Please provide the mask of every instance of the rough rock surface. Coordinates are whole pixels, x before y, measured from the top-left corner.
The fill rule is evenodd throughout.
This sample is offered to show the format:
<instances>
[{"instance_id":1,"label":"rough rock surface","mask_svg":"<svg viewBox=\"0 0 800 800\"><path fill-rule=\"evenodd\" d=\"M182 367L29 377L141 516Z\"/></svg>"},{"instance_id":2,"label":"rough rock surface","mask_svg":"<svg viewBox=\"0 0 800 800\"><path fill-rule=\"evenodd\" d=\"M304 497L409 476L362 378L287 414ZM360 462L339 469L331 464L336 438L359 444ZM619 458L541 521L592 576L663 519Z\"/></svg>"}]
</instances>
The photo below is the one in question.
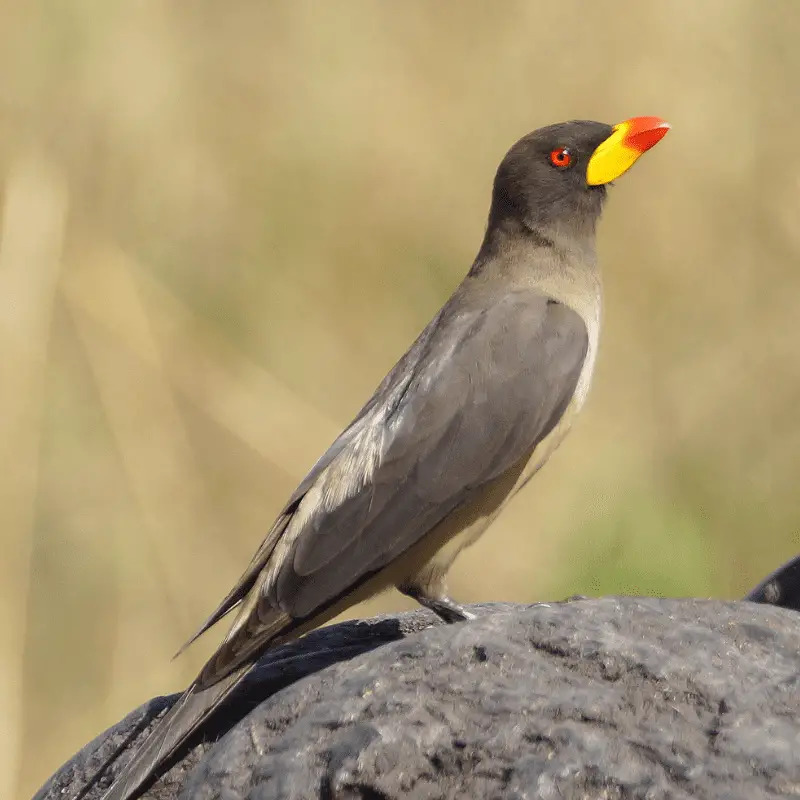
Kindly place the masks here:
<instances>
[{"instance_id":1,"label":"rough rock surface","mask_svg":"<svg viewBox=\"0 0 800 800\"><path fill-rule=\"evenodd\" d=\"M208 731L145 793L145 798L355 800L459 798L552 798L562 800L709 798L755 800L800 794L800 627L796 612L755 603L629 598L608 598L529 606L477 606L478 620L452 626L438 625L426 611L331 627L269 654ZM88 797L95 799L130 753L132 734L146 728L175 697L154 699L85 747L42 788L39 798L70 798L114 750L126 743L118 761Z\"/></svg>"}]
</instances>

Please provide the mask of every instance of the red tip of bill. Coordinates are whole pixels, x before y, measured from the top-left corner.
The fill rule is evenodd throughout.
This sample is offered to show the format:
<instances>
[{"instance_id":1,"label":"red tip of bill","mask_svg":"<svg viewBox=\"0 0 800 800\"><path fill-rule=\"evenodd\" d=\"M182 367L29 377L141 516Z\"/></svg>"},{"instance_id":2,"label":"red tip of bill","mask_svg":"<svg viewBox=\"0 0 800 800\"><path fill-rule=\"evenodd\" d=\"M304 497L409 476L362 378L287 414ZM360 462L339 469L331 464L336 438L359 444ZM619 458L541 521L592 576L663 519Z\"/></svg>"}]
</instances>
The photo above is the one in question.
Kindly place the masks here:
<instances>
[{"instance_id":1,"label":"red tip of bill","mask_svg":"<svg viewBox=\"0 0 800 800\"><path fill-rule=\"evenodd\" d=\"M642 153L650 149L662 139L670 129L669 123L659 117L635 117L622 124L628 127L623 140L624 145Z\"/></svg>"}]
</instances>

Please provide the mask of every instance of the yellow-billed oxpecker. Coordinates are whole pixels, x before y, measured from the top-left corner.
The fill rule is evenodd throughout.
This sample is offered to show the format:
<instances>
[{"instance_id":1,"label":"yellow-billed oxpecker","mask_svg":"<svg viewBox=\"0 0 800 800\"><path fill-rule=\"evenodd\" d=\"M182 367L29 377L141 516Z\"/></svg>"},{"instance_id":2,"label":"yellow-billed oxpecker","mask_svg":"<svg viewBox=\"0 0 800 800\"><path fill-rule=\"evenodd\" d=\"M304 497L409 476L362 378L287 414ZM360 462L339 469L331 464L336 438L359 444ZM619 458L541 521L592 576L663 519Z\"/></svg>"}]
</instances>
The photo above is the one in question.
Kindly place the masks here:
<instances>
[{"instance_id":1,"label":"yellow-billed oxpecker","mask_svg":"<svg viewBox=\"0 0 800 800\"><path fill-rule=\"evenodd\" d=\"M609 185L664 136L670 126L658 117L637 117L614 126L590 121L573 121L542 128L520 139L503 158L495 177L487 228L479 252L465 278L354 418L292 493L240 579L191 641L233 610L237 612L228 634L187 690L152 730L104 795L107 800L135 798L238 684L266 650L318 626L352 604L393 585L451 623L471 616L448 596L444 578L457 553L479 537L513 495L532 477L562 440L586 398L596 358L601 317L601 283L595 251L595 232Z\"/></svg>"}]
</instances>

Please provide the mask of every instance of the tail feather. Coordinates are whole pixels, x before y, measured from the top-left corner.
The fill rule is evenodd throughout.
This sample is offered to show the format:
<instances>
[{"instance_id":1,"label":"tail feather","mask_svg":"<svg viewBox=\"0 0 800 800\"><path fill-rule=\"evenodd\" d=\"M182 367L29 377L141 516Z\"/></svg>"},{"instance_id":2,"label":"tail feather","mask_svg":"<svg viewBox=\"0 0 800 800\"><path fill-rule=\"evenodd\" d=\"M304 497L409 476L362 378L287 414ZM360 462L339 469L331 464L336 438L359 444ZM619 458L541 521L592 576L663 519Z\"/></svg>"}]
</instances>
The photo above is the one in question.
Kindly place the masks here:
<instances>
[{"instance_id":1,"label":"tail feather","mask_svg":"<svg viewBox=\"0 0 800 800\"><path fill-rule=\"evenodd\" d=\"M185 692L158 723L119 774L110 788L103 796L101 800L133 800L161 766L167 762L246 676L252 665L248 664L210 686L200 689L193 685Z\"/></svg>"},{"instance_id":2,"label":"tail feather","mask_svg":"<svg viewBox=\"0 0 800 800\"><path fill-rule=\"evenodd\" d=\"M179 656L192 644L208 630L233 610L242 604L258 580L278 540L286 528L291 518L290 514L284 512L278 519L252 559L246 570L237 583L197 631L180 648L173 656L173 660Z\"/></svg>"}]
</instances>

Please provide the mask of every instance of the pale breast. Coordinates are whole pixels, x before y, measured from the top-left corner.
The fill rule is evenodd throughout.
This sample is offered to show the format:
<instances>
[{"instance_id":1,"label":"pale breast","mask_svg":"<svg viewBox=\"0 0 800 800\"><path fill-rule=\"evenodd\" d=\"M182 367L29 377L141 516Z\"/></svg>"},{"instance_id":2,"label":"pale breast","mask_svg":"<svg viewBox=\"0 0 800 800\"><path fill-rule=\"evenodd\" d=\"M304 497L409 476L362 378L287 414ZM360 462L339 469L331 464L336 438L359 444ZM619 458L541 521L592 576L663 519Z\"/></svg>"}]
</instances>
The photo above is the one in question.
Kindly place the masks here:
<instances>
[{"instance_id":1,"label":"pale breast","mask_svg":"<svg viewBox=\"0 0 800 800\"><path fill-rule=\"evenodd\" d=\"M579 411L583 406L587 396L593 375L599 343L600 311L600 305L598 301L596 311L590 318L583 317L587 326L588 340L586 357L576 386L573 400L574 412Z\"/></svg>"}]
</instances>

